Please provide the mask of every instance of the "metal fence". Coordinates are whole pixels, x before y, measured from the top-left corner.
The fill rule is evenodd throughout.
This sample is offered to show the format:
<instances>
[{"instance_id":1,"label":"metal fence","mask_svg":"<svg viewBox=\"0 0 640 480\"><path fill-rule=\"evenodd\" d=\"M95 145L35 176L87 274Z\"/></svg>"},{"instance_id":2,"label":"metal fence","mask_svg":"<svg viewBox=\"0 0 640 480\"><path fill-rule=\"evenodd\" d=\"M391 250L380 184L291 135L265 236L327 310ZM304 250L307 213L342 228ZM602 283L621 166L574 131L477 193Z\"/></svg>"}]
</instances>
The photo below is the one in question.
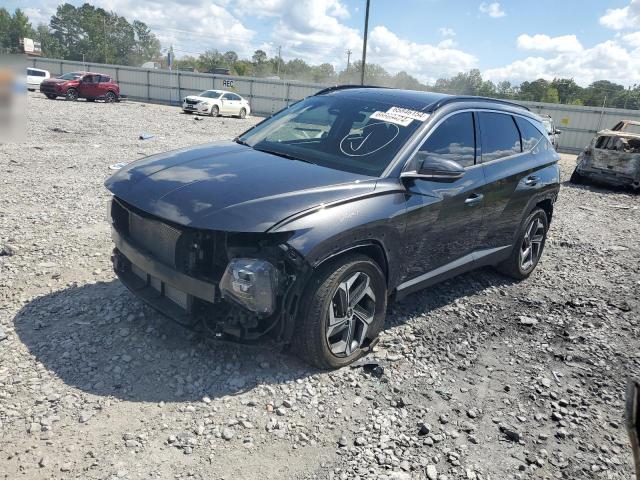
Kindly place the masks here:
<instances>
[{"instance_id":1,"label":"metal fence","mask_svg":"<svg viewBox=\"0 0 640 480\"><path fill-rule=\"evenodd\" d=\"M95 71L111 75L120 85L122 94L133 100L178 105L182 97L210 89L231 90L250 100L252 112L257 115L269 115L292 103L315 93L328 85L249 77L242 77L161 70L145 69L127 66L77 62L42 58L32 58L28 60L32 67L48 70L54 76L75 71ZM562 133L559 140L561 152L579 152L587 145L598 130L611 127L622 119L633 119L640 120L640 111L608 108L602 108L521 101L535 113L550 115Z\"/></svg>"}]
</instances>

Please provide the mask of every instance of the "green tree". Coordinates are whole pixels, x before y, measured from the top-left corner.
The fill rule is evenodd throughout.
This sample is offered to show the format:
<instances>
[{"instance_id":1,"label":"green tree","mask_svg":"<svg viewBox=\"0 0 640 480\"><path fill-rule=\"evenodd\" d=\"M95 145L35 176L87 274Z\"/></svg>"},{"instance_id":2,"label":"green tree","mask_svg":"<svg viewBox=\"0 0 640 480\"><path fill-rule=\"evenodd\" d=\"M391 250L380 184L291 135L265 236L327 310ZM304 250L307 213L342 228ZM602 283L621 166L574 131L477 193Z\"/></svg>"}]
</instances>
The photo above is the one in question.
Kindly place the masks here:
<instances>
[{"instance_id":1,"label":"green tree","mask_svg":"<svg viewBox=\"0 0 640 480\"><path fill-rule=\"evenodd\" d=\"M233 68L239 57L235 51L228 51L223 54L223 59L225 63L229 68Z\"/></svg>"},{"instance_id":2,"label":"green tree","mask_svg":"<svg viewBox=\"0 0 640 480\"><path fill-rule=\"evenodd\" d=\"M574 98L579 98L581 94L583 89L575 83L574 79L554 78L550 85L557 90L559 99L559 103L569 103L570 100Z\"/></svg>"},{"instance_id":3,"label":"green tree","mask_svg":"<svg viewBox=\"0 0 640 480\"><path fill-rule=\"evenodd\" d=\"M545 91L541 99L542 102L549 103L558 103L560 102L559 98L559 94L557 89L551 86L549 86Z\"/></svg>"}]
</instances>

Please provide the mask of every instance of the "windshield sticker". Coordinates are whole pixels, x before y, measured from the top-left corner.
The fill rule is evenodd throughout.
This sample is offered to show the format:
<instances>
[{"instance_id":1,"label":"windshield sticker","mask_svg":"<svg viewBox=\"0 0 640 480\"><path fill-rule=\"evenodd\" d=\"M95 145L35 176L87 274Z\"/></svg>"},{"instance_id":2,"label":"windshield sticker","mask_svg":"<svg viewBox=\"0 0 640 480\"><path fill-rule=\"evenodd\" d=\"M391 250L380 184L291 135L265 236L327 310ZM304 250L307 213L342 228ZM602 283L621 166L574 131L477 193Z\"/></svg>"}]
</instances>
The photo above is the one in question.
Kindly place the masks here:
<instances>
[{"instance_id":1,"label":"windshield sticker","mask_svg":"<svg viewBox=\"0 0 640 480\"><path fill-rule=\"evenodd\" d=\"M389 114L399 115L405 117L424 122L430 117L430 114L424 112L398 107L392 107L386 112Z\"/></svg>"},{"instance_id":2,"label":"windshield sticker","mask_svg":"<svg viewBox=\"0 0 640 480\"><path fill-rule=\"evenodd\" d=\"M412 118L405 116L387 112L377 111L368 117L371 119L380 120L390 123L400 125L405 127L409 125L413 120Z\"/></svg>"},{"instance_id":3,"label":"windshield sticker","mask_svg":"<svg viewBox=\"0 0 640 480\"><path fill-rule=\"evenodd\" d=\"M340 150L344 155L352 157L360 157L370 155L384 148L393 142L400 132L399 127L393 123L389 123L385 122L380 122L370 123L362 128L354 131L345 136L340 143ZM379 114L385 112L375 112ZM373 118L372 114L369 119Z\"/></svg>"}]
</instances>

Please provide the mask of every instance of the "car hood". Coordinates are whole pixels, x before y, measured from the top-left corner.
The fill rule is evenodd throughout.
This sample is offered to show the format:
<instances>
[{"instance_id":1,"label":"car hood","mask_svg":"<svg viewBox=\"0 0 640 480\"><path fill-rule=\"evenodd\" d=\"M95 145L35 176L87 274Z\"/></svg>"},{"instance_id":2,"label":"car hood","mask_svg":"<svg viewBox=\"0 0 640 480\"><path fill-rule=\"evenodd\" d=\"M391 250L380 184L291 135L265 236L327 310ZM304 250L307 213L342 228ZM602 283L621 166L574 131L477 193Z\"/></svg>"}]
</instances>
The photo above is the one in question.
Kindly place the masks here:
<instances>
[{"instance_id":1,"label":"car hood","mask_svg":"<svg viewBox=\"0 0 640 480\"><path fill-rule=\"evenodd\" d=\"M185 97L185 100L190 99L188 100L193 100L202 102L213 101L218 100L216 99L215 99L207 97L203 97L192 95Z\"/></svg>"},{"instance_id":2,"label":"car hood","mask_svg":"<svg viewBox=\"0 0 640 480\"><path fill-rule=\"evenodd\" d=\"M63 84L67 82L74 81L72 80L67 80L55 78L46 78L48 79L44 79L43 82L58 84Z\"/></svg>"},{"instance_id":3,"label":"car hood","mask_svg":"<svg viewBox=\"0 0 640 480\"><path fill-rule=\"evenodd\" d=\"M369 194L375 189L376 179L370 177L327 168L262 152L231 142L220 142L166 153L135 161L120 170L105 182L105 186L120 199L148 213L182 225L205 229L242 232L263 232L285 219L302 211L328 203Z\"/></svg>"}]
</instances>

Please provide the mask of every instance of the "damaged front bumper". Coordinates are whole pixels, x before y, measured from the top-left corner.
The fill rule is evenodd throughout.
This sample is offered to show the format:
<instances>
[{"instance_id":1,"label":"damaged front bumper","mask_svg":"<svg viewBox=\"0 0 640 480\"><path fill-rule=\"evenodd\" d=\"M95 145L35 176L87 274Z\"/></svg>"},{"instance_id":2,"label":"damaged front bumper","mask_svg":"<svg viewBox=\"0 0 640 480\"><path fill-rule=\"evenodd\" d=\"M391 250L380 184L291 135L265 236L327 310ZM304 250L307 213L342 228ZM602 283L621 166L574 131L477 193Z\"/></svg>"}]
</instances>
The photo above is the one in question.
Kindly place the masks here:
<instances>
[{"instance_id":1,"label":"damaged front bumper","mask_svg":"<svg viewBox=\"0 0 640 480\"><path fill-rule=\"evenodd\" d=\"M600 165L600 161L596 166L591 154L584 152L579 155L573 178L576 179L576 177L589 180L590 182L617 187L630 187L636 189L640 188L640 154L637 160L633 163L638 165L635 169L624 168L626 169L616 168L615 161L610 165ZM626 173L628 170L635 171L635 174Z\"/></svg>"},{"instance_id":2,"label":"damaged front bumper","mask_svg":"<svg viewBox=\"0 0 640 480\"><path fill-rule=\"evenodd\" d=\"M250 343L269 335L276 343L288 343L292 335L298 300L308 269L304 260L278 237L252 236L248 238L222 232L203 232L164 223L160 219L146 216L114 198L109 209L112 225L112 238L115 246L112 257L114 271L125 286L146 303L166 316L186 327L203 330L219 338Z\"/></svg>"}]
</instances>

